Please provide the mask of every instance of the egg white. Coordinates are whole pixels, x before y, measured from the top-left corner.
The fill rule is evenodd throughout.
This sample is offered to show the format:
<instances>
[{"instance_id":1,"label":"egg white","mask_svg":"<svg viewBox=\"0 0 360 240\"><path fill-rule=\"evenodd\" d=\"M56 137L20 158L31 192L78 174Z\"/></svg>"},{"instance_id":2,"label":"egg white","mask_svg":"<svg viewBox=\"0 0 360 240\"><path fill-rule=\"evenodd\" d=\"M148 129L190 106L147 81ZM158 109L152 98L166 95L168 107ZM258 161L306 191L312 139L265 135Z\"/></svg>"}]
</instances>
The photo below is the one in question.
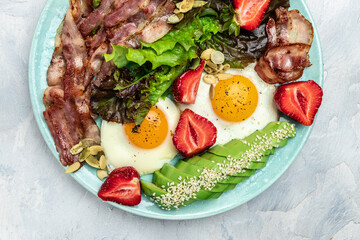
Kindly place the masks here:
<instances>
[{"instance_id":1,"label":"egg white","mask_svg":"<svg viewBox=\"0 0 360 240\"><path fill-rule=\"evenodd\" d=\"M178 107L182 110L188 108L212 122L217 127L217 139L216 144L224 144L235 138L243 138L249 135L255 131L263 128L270 122L279 120L279 113L273 101L274 93L276 89L274 85L270 85L264 82L257 74L254 69L255 65L254 63L243 69L231 69L226 72L235 75L241 75L251 80L256 87L259 96L258 104L255 111L251 117L241 122L229 122L224 120L217 116L212 107L212 104L209 95L209 91L210 85L206 84L202 79L200 83L195 104L178 104Z\"/></svg>"},{"instance_id":2,"label":"egg white","mask_svg":"<svg viewBox=\"0 0 360 240\"><path fill-rule=\"evenodd\" d=\"M151 173L161 168L166 163L171 161L176 155L177 151L172 142L172 133L174 132L179 120L180 112L172 100L167 98L164 100L160 100L156 106L164 113L168 123L168 135L161 145L152 149L142 149L132 144L129 140L125 132L124 125L112 122L102 121L101 134L101 145L104 147L108 165L110 171L116 168L127 166L132 166L138 171L140 175Z\"/></svg>"}]
</instances>

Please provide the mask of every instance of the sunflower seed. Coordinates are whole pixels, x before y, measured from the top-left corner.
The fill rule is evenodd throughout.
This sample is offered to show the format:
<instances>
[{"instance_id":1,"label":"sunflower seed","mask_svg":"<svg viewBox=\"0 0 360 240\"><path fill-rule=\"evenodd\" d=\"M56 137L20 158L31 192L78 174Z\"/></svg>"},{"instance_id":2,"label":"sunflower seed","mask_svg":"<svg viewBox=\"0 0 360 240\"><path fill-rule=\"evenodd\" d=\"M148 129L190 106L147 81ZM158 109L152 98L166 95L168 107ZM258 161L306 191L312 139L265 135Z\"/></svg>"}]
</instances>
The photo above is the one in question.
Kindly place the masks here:
<instances>
[{"instance_id":1,"label":"sunflower seed","mask_svg":"<svg viewBox=\"0 0 360 240\"><path fill-rule=\"evenodd\" d=\"M107 177L108 177L108 175L107 171L103 170L97 170L97 177L101 180L102 180Z\"/></svg>"},{"instance_id":2,"label":"sunflower seed","mask_svg":"<svg viewBox=\"0 0 360 240\"><path fill-rule=\"evenodd\" d=\"M103 155L100 157L99 164L100 168L104 170L106 169L107 165L106 164L106 160L105 155Z\"/></svg>"},{"instance_id":3,"label":"sunflower seed","mask_svg":"<svg viewBox=\"0 0 360 240\"><path fill-rule=\"evenodd\" d=\"M225 58L223 53L219 51L213 51L215 52L211 53L211 61L215 64L222 64L224 62Z\"/></svg>"},{"instance_id":4,"label":"sunflower seed","mask_svg":"<svg viewBox=\"0 0 360 240\"><path fill-rule=\"evenodd\" d=\"M225 64L223 68L224 73L225 72L230 69L231 65L230 67L230 64Z\"/></svg>"},{"instance_id":5,"label":"sunflower seed","mask_svg":"<svg viewBox=\"0 0 360 240\"><path fill-rule=\"evenodd\" d=\"M201 7L207 4L209 2L203 1L194 1L193 8L196 8Z\"/></svg>"},{"instance_id":6,"label":"sunflower seed","mask_svg":"<svg viewBox=\"0 0 360 240\"><path fill-rule=\"evenodd\" d=\"M219 80L224 80L229 79L233 77L233 75L228 73L221 73L216 76Z\"/></svg>"},{"instance_id":7,"label":"sunflower seed","mask_svg":"<svg viewBox=\"0 0 360 240\"><path fill-rule=\"evenodd\" d=\"M201 57L201 59L206 60L210 60L211 56L212 53L215 52L215 49L209 48L202 52Z\"/></svg>"},{"instance_id":8,"label":"sunflower seed","mask_svg":"<svg viewBox=\"0 0 360 240\"><path fill-rule=\"evenodd\" d=\"M217 69L217 65L210 60L206 60L206 65L215 70Z\"/></svg>"},{"instance_id":9,"label":"sunflower seed","mask_svg":"<svg viewBox=\"0 0 360 240\"><path fill-rule=\"evenodd\" d=\"M203 81L208 84L215 84L216 82L216 77L213 75L208 74L203 77Z\"/></svg>"},{"instance_id":10,"label":"sunflower seed","mask_svg":"<svg viewBox=\"0 0 360 240\"><path fill-rule=\"evenodd\" d=\"M67 168L68 169L64 172L67 173L72 173L78 171L81 166L80 162L76 162L72 164Z\"/></svg>"},{"instance_id":11,"label":"sunflower seed","mask_svg":"<svg viewBox=\"0 0 360 240\"><path fill-rule=\"evenodd\" d=\"M85 161L92 167L99 169L100 169L99 161L93 156L91 154Z\"/></svg>"},{"instance_id":12,"label":"sunflower seed","mask_svg":"<svg viewBox=\"0 0 360 240\"><path fill-rule=\"evenodd\" d=\"M213 100L215 96L215 92L214 85L211 85L209 90L209 94L210 100Z\"/></svg>"},{"instance_id":13,"label":"sunflower seed","mask_svg":"<svg viewBox=\"0 0 360 240\"><path fill-rule=\"evenodd\" d=\"M211 67L207 66L206 65L204 69L206 73L210 74L214 72L214 71Z\"/></svg>"}]
</instances>

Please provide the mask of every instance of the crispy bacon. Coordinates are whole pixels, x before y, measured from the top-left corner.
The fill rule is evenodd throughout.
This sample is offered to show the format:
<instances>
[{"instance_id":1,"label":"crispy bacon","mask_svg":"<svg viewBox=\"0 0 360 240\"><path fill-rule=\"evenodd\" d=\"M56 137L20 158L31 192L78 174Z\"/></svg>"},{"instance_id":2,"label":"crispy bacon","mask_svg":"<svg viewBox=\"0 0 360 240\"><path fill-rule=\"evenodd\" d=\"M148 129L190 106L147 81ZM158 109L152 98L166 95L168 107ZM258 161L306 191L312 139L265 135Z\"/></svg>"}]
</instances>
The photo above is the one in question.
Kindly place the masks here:
<instances>
[{"instance_id":1,"label":"crispy bacon","mask_svg":"<svg viewBox=\"0 0 360 240\"><path fill-rule=\"evenodd\" d=\"M299 79L302 75L305 68L311 66L308 53L311 47L313 39L313 28L311 23L302 15L296 10L289 11L282 7L281 7L276 10L277 19L276 23L273 18L269 18L266 28L266 30L268 37L268 49L264 56L259 60L255 68L256 71L261 78L266 82L270 84L290 82Z\"/></svg>"},{"instance_id":2,"label":"crispy bacon","mask_svg":"<svg viewBox=\"0 0 360 240\"><path fill-rule=\"evenodd\" d=\"M74 105L84 129L84 138L91 138L100 143L100 135L98 127L91 117L91 112L85 98L85 91L86 87L85 78L85 59L87 55L84 41L81 34L77 28L71 14L66 14L62 36L62 40L64 47L64 51L63 51L66 62L66 70L64 80L64 97L65 101L70 100L74 101Z\"/></svg>"},{"instance_id":3,"label":"crispy bacon","mask_svg":"<svg viewBox=\"0 0 360 240\"><path fill-rule=\"evenodd\" d=\"M58 152L61 163L65 166L71 165L73 163L78 161L78 156L71 155L70 150L74 143L72 136L70 134L70 130L65 115L64 109L53 105L44 111L44 117L47 123L55 143L56 149Z\"/></svg>"},{"instance_id":4,"label":"crispy bacon","mask_svg":"<svg viewBox=\"0 0 360 240\"><path fill-rule=\"evenodd\" d=\"M53 86L62 85L63 83L63 79L65 72L65 61L63 55L63 46L61 38L61 34L63 26L63 23L61 23L57 31L57 33L55 39L55 49L53 54L52 57L50 65L47 71L47 82L49 86Z\"/></svg>"},{"instance_id":5,"label":"crispy bacon","mask_svg":"<svg viewBox=\"0 0 360 240\"><path fill-rule=\"evenodd\" d=\"M270 67L276 71L290 72L302 69L311 66L309 59L308 53L310 48L310 46L306 44L290 44L292 45L280 46L269 49L264 56L265 61L269 64Z\"/></svg>"},{"instance_id":6,"label":"crispy bacon","mask_svg":"<svg viewBox=\"0 0 360 240\"><path fill-rule=\"evenodd\" d=\"M171 30L171 26L167 22L168 17L173 14L174 9L175 5L172 1L167 1L164 6L162 12L157 16L150 22L148 24L137 36L136 38L144 42L151 43L156 41L162 38L167 33Z\"/></svg>"},{"instance_id":7,"label":"crispy bacon","mask_svg":"<svg viewBox=\"0 0 360 240\"><path fill-rule=\"evenodd\" d=\"M91 3L92 5L92 0L70 0L70 4L71 12L72 14L76 24L80 23L82 19L86 17L92 10Z\"/></svg>"},{"instance_id":8,"label":"crispy bacon","mask_svg":"<svg viewBox=\"0 0 360 240\"><path fill-rule=\"evenodd\" d=\"M289 11L285 8L281 7L276 10L277 19L275 24L274 19L270 18L267 25L268 43L269 48L276 46L295 43L304 43L302 44L312 45L313 37L314 34L312 24L297 10L293 10Z\"/></svg>"},{"instance_id":9,"label":"crispy bacon","mask_svg":"<svg viewBox=\"0 0 360 240\"><path fill-rule=\"evenodd\" d=\"M101 25L103 21L105 16L111 11L111 8L114 2L114 0L102 0L100 6L90 13L88 17L82 22L79 28L83 36L88 36L91 32L91 31L95 29Z\"/></svg>"},{"instance_id":10,"label":"crispy bacon","mask_svg":"<svg viewBox=\"0 0 360 240\"><path fill-rule=\"evenodd\" d=\"M106 41L106 32L104 28L102 26L97 32L96 34L92 36L88 36L85 41L85 43L88 49L88 55L91 56L94 52L100 45Z\"/></svg>"},{"instance_id":11,"label":"crispy bacon","mask_svg":"<svg viewBox=\"0 0 360 240\"><path fill-rule=\"evenodd\" d=\"M109 28L117 25L126 20L130 17L139 12L139 10L140 10L144 8L149 4L150 0L137 0L135 1L128 1L126 5L126 6L121 7L117 8L107 15L104 19L104 25Z\"/></svg>"},{"instance_id":12,"label":"crispy bacon","mask_svg":"<svg viewBox=\"0 0 360 240\"><path fill-rule=\"evenodd\" d=\"M118 27L109 29L108 33L108 37L111 43L118 45L124 45L129 46L128 42L131 42L130 46L139 45L135 43L138 42L137 35L141 35L142 31L155 19L156 19L164 14L164 10L166 10L165 15L167 15L170 8L173 11L175 5L172 1L162 0L152 0L146 7L136 14L131 17L124 23ZM170 26L166 26L166 30L159 35L161 35L170 30ZM155 40L158 36L154 38ZM148 30L145 32L148 33Z\"/></svg>"},{"instance_id":13,"label":"crispy bacon","mask_svg":"<svg viewBox=\"0 0 360 240\"><path fill-rule=\"evenodd\" d=\"M171 0L140 0L136 1L126 0L103 0L98 8L93 10L91 6L92 0L70 0L70 6L55 38L55 50L47 74L48 87L45 91L43 101L46 108L44 116L54 140L62 164L66 166L78 161L79 157L70 154L70 148L84 138L91 138L100 143L100 132L94 120L90 105L91 85L96 86L105 81L112 75L116 67L112 62L104 62L103 53L111 53L110 39L109 35L113 34L114 42L138 48L140 41L151 42L155 41L163 36L170 30L170 26L165 22L174 9L175 5ZM90 33L95 29L97 30L95 34Z\"/></svg>"}]
</instances>

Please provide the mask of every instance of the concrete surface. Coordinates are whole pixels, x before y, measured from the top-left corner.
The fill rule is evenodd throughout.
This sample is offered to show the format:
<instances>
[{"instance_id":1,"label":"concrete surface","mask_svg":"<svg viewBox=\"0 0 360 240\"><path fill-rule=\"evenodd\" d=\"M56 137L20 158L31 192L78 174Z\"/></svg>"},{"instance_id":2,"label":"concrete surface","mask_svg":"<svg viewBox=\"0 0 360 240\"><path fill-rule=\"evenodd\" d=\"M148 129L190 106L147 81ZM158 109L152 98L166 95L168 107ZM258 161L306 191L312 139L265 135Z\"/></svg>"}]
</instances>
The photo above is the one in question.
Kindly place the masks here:
<instances>
[{"instance_id":1,"label":"concrete surface","mask_svg":"<svg viewBox=\"0 0 360 240\"><path fill-rule=\"evenodd\" d=\"M360 239L360 56L360 5L358 1L350 0L331 1L327 0L306 0L309 6L318 28L323 48L325 68L324 100L311 136L298 158L286 173L273 186L253 200L231 211L210 218L188 221L165 221L142 218L111 207L89 193L64 172L50 152L41 136L34 119L29 96L27 71L30 46L36 23L46 0L1 0L0 9L0 197L0 239L146 239L213 239L217 240L254 239L322 239L327 240Z\"/></svg>"}]
</instances>

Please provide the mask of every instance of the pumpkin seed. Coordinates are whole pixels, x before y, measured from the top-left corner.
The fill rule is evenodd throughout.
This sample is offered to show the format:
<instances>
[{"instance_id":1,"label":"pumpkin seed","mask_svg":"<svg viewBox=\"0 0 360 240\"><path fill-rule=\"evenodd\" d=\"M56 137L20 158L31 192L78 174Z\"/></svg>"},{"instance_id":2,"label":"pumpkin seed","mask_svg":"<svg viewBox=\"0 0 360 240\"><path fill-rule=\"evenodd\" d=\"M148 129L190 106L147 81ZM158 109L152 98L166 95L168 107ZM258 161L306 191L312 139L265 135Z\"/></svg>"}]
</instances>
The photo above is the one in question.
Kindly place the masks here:
<instances>
[{"instance_id":1,"label":"pumpkin seed","mask_svg":"<svg viewBox=\"0 0 360 240\"><path fill-rule=\"evenodd\" d=\"M100 157L99 164L100 168L104 170L105 170L107 166L106 161L105 155L103 155Z\"/></svg>"},{"instance_id":2,"label":"pumpkin seed","mask_svg":"<svg viewBox=\"0 0 360 240\"><path fill-rule=\"evenodd\" d=\"M233 77L233 75L228 73L221 73L216 76L219 80L224 80L229 79Z\"/></svg>"},{"instance_id":3,"label":"pumpkin seed","mask_svg":"<svg viewBox=\"0 0 360 240\"><path fill-rule=\"evenodd\" d=\"M196 8L201 7L207 4L209 2L203 1L194 1L193 8Z\"/></svg>"},{"instance_id":4,"label":"pumpkin seed","mask_svg":"<svg viewBox=\"0 0 360 240\"><path fill-rule=\"evenodd\" d=\"M209 90L209 94L210 100L213 100L215 96L215 92L214 85L211 85Z\"/></svg>"},{"instance_id":5,"label":"pumpkin seed","mask_svg":"<svg viewBox=\"0 0 360 240\"><path fill-rule=\"evenodd\" d=\"M201 59L206 60L210 60L211 56L212 53L215 52L215 49L209 48L202 52L201 57Z\"/></svg>"},{"instance_id":6,"label":"pumpkin seed","mask_svg":"<svg viewBox=\"0 0 360 240\"><path fill-rule=\"evenodd\" d=\"M89 149L91 155L96 155L100 152L104 152L104 147L103 147L99 145L95 145L88 148L88 151Z\"/></svg>"},{"instance_id":7,"label":"pumpkin seed","mask_svg":"<svg viewBox=\"0 0 360 240\"><path fill-rule=\"evenodd\" d=\"M92 147L90 146L97 145L97 142L94 140L90 138L86 138L80 141L82 144L83 148Z\"/></svg>"},{"instance_id":8,"label":"pumpkin seed","mask_svg":"<svg viewBox=\"0 0 360 240\"><path fill-rule=\"evenodd\" d=\"M178 23L184 18L184 14L182 13L178 13L180 14L174 14L170 16L167 20L167 23L172 24L174 24Z\"/></svg>"},{"instance_id":9,"label":"pumpkin seed","mask_svg":"<svg viewBox=\"0 0 360 240\"><path fill-rule=\"evenodd\" d=\"M82 152L84 148L83 147L81 142L79 142L79 143L75 145L70 149L70 153L73 155L76 155Z\"/></svg>"},{"instance_id":10,"label":"pumpkin seed","mask_svg":"<svg viewBox=\"0 0 360 240\"><path fill-rule=\"evenodd\" d=\"M206 60L206 65L215 70L217 69L217 65L210 60Z\"/></svg>"},{"instance_id":11,"label":"pumpkin seed","mask_svg":"<svg viewBox=\"0 0 360 240\"><path fill-rule=\"evenodd\" d=\"M216 82L216 77L213 75L208 74L203 77L203 81L208 84L215 84Z\"/></svg>"},{"instance_id":12,"label":"pumpkin seed","mask_svg":"<svg viewBox=\"0 0 360 240\"><path fill-rule=\"evenodd\" d=\"M223 53L219 51L213 51L215 52L211 53L211 61L215 64L222 64L224 62L225 58Z\"/></svg>"},{"instance_id":13,"label":"pumpkin seed","mask_svg":"<svg viewBox=\"0 0 360 240\"><path fill-rule=\"evenodd\" d=\"M185 13L189 11L193 8L194 2L194 0L183 0L179 6L179 8L180 12Z\"/></svg>"},{"instance_id":14,"label":"pumpkin seed","mask_svg":"<svg viewBox=\"0 0 360 240\"><path fill-rule=\"evenodd\" d=\"M87 159L86 157L86 161L85 159L86 163L87 163L92 167L99 169L99 167L100 169L99 162L94 156L90 155Z\"/></svg>"},{"instance_id":15,"label":"pumpkin seed","mask_svg":"<svg viewBox=\"0 0 360 240\"><path fill-rule=\"evenodd\" d=\"M102 180L107 177L108 177L108 175L107 171L103 170L97 170L97 177L101 180Z\"/></svg>"},{"instance_id":16,"label":"pumpkin seed","mask_svg":"<svg viewBox=\"0 0 360 240\"><path fill-rule=\"evenodd\" d=\"M80 162L76 162L72 164L67 168L68 169L64 172L67 173L72 173L78 171L81 166Z\"/></svg>"},{"instance_id":17,"label":"pumpkin seed","mask_svg":"<svg viewBox=\"0 0 360 240\"><path fill-rule=\"evenodd\" d=\"M83 150L80 155L79 160L80 162L84 162L91 154L90 155L90 150L87 148Z\"/></svg>"}]
</instances>

